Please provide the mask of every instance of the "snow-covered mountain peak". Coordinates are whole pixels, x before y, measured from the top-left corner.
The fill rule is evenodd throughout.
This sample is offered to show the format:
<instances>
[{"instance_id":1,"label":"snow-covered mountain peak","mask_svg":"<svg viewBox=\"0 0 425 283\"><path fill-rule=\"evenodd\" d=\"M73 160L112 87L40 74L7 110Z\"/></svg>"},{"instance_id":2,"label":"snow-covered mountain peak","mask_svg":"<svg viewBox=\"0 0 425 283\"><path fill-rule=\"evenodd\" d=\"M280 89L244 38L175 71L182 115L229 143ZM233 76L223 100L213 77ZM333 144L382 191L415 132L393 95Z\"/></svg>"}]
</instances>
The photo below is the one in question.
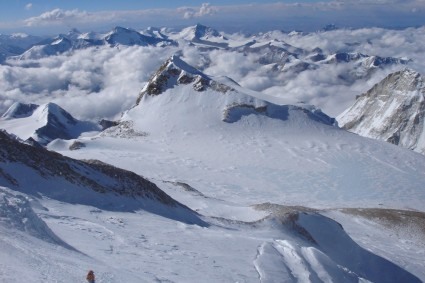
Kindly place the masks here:
<instances>
[{"instance_id":1,"label":"snow-covered mountain peak","mask_svg":"<svg viewBox=\"0 0 425 283\"><path fill-rule=\"evenodd\" d=\"M388 88L394 88L394 90L407 92L408 90L410 95L417 96L423 96L425 93L424 77L418 72L408 68L404 69L404 70L391 74L385 79L384 84L388 84Z\"/></svg>"},{"instance_id":2,"label":"snow-covered mountain peak","mask_svg":"<svg viewBox=\"0 0 425 283\"><path fill-rule=\"evenodd\" d=\"M137 43L135 42L140 42L140 35L137 31L117 26L111 32L107 34L104 40L110 44L116 44L131 45Z\"/></svg>"},{"instance_id":3,"label":"snow-covered mountain peak","mask_svg":"<svg viewBox=\"0 0 425 283\"><path fill-rule=\"evenodd\" d=\"M338 117L338 122L343 128L363 136L383 140L423 153L425 153L425 131L424 127L425 111L425 91L424 78L416 71L409 69L405 69L389 75L365 93L358 97L355 103Z\"/></svg>"},{"instance_id":4,"label":"snow-covered mountain peak","mask_svg":"<svg viewBox=\"0 0 425 283\"><path fill-rule=\"evenodd\" d=\"M155 45L159 45L163 46L172 44L172 42L165 39L154 37L150 35L144 35L140 33L135 30L121 27L117 26L111 32L106 35L104 39L108 44L113 45L137 45L142 46Z\"/></svg>"},{"instance_id":5,"label":"snow-covered mountain peak","mask_svg":"<svg viewBox=\"0 0 425 283\"><path fill-rule=\"evenodd\" d=\"M115 26L117 27L114 27L112 31L111 32L111 33L120 34L126 33L129 34L133 34L138 32L134 30L129 28L125 28L120 26Z\"/></svg>"},{"instance_id":6,"label":"snow-covered mountain peak","mask_svg":"<svg viewBox=\"0 0 425 283\"><path fill-rule=\"evenodd\" d=\"M39 107L39 105L33 104L28 104L19 102L15 102L15 103L11 105L7 111L0 118L7 119L22 118L31 116L35 110Z\"/></svg>"},{"instance_id":7,"label":"snow-covered mountain peak","mask_svg":"<svg viewBox=\"0 0 425 283\"><path fill-rule=\"evenodd\" d=\"M153 37L163 39L168 39L168 37L165 33L164 35L164 28L150 27L149 27L144 30L140 32L140 33L144 35Z\"/></svg>"},{"instance_id":8,"label":"snow-covered mountain peak","mask_svg":"<svg viewBox=\"0 0 425 283\"><path fill-rule=\"evenodd\" d=\"M73 124L76 124L77 120L73 117L71 115L58 105L54 103L48 103L38 107L34 112L33 115L35 118L40 120L44 119L49 123Z\"/></svg>"},{"instance_id":9,"label":"snow-covered mountain peak","mask_svg":"<svg viewBox=\"0 0 425 283\"><path fill-rule=\"evenodd\" d=\"M176 138L182 138L179 133L203 133L206 137L212 135L228 135L229 127L233 128L234 134L237 138L253 131L262 131L270 133L281 127L300 128L316 130L333 126L335 121L319 110L308 109L302 106L286 105L275 100L271 97L242 87L227 77L216 77L209 76L190 66L177 55L168 59L159 69L141 91L136 106L123 114L121 123L131 121L131 130L137 133L144 132L145 136L154 135L160 135L171 132L176 133ZM166 139L171 138L175 134L169 134ZM209 131L206 131L205 125L209 125ZM116 127L117 132L121 131L120 127Z\"/></svg>"},{"instance_id":10,"label":"snow-covered mountain peak","mask_svg":"<svg viewBox=\"0 0 425 283\"><path fill-rule=\"evenodd\" d=\"M199 75L204 77L207 78L207 76L197 69L188 64L184 61L182 60L180 56L175 54L176 55L172 55L167 61L167 69L179 69L187 73L194 75Z\"/></svg>"},{"instance_id":11,"label":"snow-covered mountain peak","mask_svg":"<svg viewBox=\"0 0 425 283\"><path fill-rule=\"evenodd\" d=\"M11 106L1 118L1 127L9 132L14 134L24 140L31 138L44 146L56 138L67 139L77 138L83 132L100 130L100 126L91 122L79 121L61 107L54 103L49 103L42 105L16 103Z\"/></svg>"},{"instance_id":12,"label":"snow-covered mountain peak","mask_svg":"<svg viewBox=\"0 0 425 283\"><path fill-rule=\"evenodd\" d=\"M136 103L137 105L145 95L155 96L164 92L168 89L172 88L178 85L187 85L191 84L194 90L199 92L204 90L209 87L211 87L220 92L226 92L232 89L230 87L215 81L205 74L183 61L179 55L173 55L161 66L141 91Z\"/></svg>"},{"instance_id":13,"label":"snow-covered mountain peak","mask_svg":"<svg viewBox=\"0 0 425 283\"><path fill-rule=\"evenodd\" d=\"M220 33L216 30L210 27L208 27L198 23L194 28L194 34L196 38L202 38L215 37L219 37L220 35Z\"/></svg>"},{"instance_id":14,"label":"snow-covered mountain peak","mask_svg":"<svg viewBox=\"0 0 425 283\"><path fill-rule=\"evenodd\" d=\"M82 33L78 35L77 39L88 40L99 40L101 37L102 36L97 33L93 32L85 32L87 33Z\"/></svg>"},{"instance_id":15,"label":"snow-covered mountain peak","mask_svg":"<svg viewBox=\"0 0 425 283\"><path fill-rule=\"evenodd\" d=\"M72 29L68 32L68 33L64 35L64 37L74 40L78 39L81 35L82 34L78 29L74 28Z\"/></svg>"},{"instance_id":16,"label":"snow-covered mountain peak","mask_svg":"<svg viewBox=\"0 0 425 283\"><path fill-rule=\"evenodd\" d=\"M221 34L216 30L210 27L201 24L197 24L197 25L185 28L180 33L181 37L186 40L192 41L207 40L215 38L223 38Z\"/></svg>"}]
</instances>

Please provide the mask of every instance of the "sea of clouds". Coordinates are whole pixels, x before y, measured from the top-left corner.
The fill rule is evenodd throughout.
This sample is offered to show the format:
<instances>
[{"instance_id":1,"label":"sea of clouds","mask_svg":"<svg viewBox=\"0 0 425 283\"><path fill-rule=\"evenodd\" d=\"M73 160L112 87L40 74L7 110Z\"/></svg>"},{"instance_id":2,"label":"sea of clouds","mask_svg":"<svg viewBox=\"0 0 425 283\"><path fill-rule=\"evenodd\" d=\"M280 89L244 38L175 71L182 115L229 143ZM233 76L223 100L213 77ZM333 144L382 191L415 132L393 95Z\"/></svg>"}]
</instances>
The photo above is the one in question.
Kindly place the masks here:
<instances>
[{"instance_id":1,"label":"sea of clouds","mask_svg":"<svg viewBox=\"0 0 425 283\"><path fill-rule=\"evenodd\" d=\"M390 73L407 67L399 65L379 70L369 77L350 82L342 80L340 75L349 72L353 65L349 63L324 65L317 69L308 70L298 73L271 71L270 67L259 63L259 54L224 50L202 51L191 45L163 47L112 47L106 46L86 49L35 60L9 60L0 66L0 113L4 112L15 101L40 104L54 101L77 118L83 119L98 120L104 118L114 119L119 117L121 113L134 105L140 90L153 74L166 59L177 52L181 52L184 59L190 64L203 70L206 74L214 76L228 76L244 87L280 97L289 103L302 102L315 105L331 116L336 116L352 104L356 96L366 91ZM327 54L338 52L360 52L365 54L410 59L409 67L425 75L425 61L422 56L425 52L425 27L400 30L388 30L376 28L353 30L338 30L326 32L303 34L290 34L275 32L260 36L277 38L294 46L309 50L319 47Z\"/></svg>"}]
</instances>

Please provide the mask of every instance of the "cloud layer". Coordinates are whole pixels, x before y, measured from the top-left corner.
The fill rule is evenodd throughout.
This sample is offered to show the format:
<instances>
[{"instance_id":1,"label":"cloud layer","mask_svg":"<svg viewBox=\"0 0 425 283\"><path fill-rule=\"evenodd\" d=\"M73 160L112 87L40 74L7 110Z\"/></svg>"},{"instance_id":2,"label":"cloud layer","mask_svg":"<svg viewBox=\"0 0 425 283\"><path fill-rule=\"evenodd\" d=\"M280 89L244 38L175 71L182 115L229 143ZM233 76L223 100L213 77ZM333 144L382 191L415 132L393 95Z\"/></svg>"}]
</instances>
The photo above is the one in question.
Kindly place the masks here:
<instances>
[{"instance_id":1,"label":"cloud layer","mask_svg":"<svg viewBox=\"0 0 425 283\"><path fill-rule=\"evenodd\" d=\"M9 61L9 65L0 65L0 113L4 112L14 101L37 103L56 102L77 117L87 119L116 118L124 111L133 106L140 91L149 78L168 57L180 50L188 63L200 68L209 75L229 76L244 87L282 98L289 103L300 102L316 105L332 116L338 115L354 101L356 96L366 91L390 73L405 67L398 65L377 71L373 76L348 83L341 78L341 74L346 74L352 71L353 63L324 65L318 69L310 69L298 74L291 71L284 72L273 70L273 65L263 65L258 62L261 54L251 53L246 54L228 50L215 50L207 52L190 45L182 45L178 47L157 48L153 47L124 47L114 48L107 46L87 49L36 60ZM340 30L307 34L287 34L280 32L273 32L262 36L277 38L297 47L309 50L318 47L328 54L339 52L360 52L365 54L410 59L409 67L425 75L425 62L422 57L425 52L425 27L402 30L367 29L351 30ZM250 38L243 38L239 35L227 35L242 41Z\"/></svg>"},{"instance_id":2,"label":"cloud layer","mask_svg":"<svg viewBox=\"0 0 425 283\"><path fill-rule=\"evenodd\" d=\"M96 120L104 117L113 118L134 105L139 92L154 70L172 54L176 51L172 48L157 48L141 47L115 48L105 47L103 48L91 48L79 51L72 54L66 54L35 60L29 60L19 61L10 66L0 64L0 112L2 113L15 101L40 104L52 101L60 105L77 117Z\"/></svg>"},{"instance_id":3,"label":"cloud layer","mask_svg":"<svg viewBox=\"0 0 425 283\"><path fill-rule=\"evenodd\" d=\"M68 23L72 21L76 21L81 20L88 17L90 15L84 11L79 11L78 9L70 10L55 9L44 13L36 17L32 17L25 20L25 24L28 26L34 26L54 24L64 24Z\"/></svg>"},{"instance_id":4,"label":"cloud layer","mask_svg":"<svg viewBox=\"0 0 425 283\"><path fill-rule=\"evenodd\" d=\"M192 8L180 8L179 11L184 11L184 16L182 16L186 19L198 18L206 16L213 15L218 12L218 8L213 7L208 3L203 3L199 9L200 10L196 10Z\"/></svg>"}]
</instances>

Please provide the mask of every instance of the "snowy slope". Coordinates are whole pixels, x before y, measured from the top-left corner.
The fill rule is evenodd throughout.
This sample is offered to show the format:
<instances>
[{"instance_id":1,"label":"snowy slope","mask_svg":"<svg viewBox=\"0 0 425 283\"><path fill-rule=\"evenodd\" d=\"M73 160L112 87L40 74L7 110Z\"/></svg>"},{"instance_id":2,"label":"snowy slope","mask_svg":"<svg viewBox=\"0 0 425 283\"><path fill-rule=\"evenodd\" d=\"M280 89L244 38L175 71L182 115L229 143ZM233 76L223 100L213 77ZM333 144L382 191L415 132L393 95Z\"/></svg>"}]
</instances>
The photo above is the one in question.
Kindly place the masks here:
<instances>
[{"instance_id":1,"label":"snowy slope","mask_svg":"<svg viewBox=\"0 0 425 283\"><path fill-rule=\"evenodd\" d=\"M190 223L203 224L194 213L174 200L149 181L135 174L95 160L81 161L74 160L43 148L37 148L21 143L0 131L1 154L0 165L0 185L8 187L35 197L44 197L76 204L89 204L100 208L121 211L131 211L142 208L147 211L152 211L158 214ZM119 199L126 202L120 204ZM115 197L117 201L111 202ZM36 223L29 224L36 225Z\"/></svg>"},{"instance_id":2,"label":"snowy slope","mask_svg":"<svg viewBox=\"0 0 425 283\"><path fill-rule=\"evenodd\" d=\"M98 282L150 282L154 281L183 282L211 281L216 282L238 281L247 282L368 282L422 282L417 278L424 278L421 261L422 252L415 255L399 250L395 246L387 247L386 251L397 252L400 257L411 256L409 262L396 265L383 256L378 256L355 243L337 222L314 212L282 207L263 220L252 222L246 222L209 218L211 226L207 227L186 224L140 210L132 213L116 211L78 204L70 204L65 201L60 202L46 198L36 199L5 188L0 188L1 239L0 247L9 254L7 259L0 257L2 272L1 279L11 282L24 278L29 282L48 280L67 282L82 281L88 269L94 269ZM375 232L376 225L358 217L351 225L362 225L363 233ZM39 225L33 231L20 228L30 219ZM389 241L388 234L382 232L380 240ZM379 244L369 238L368 245ZM419 247L412 244L403 244L410 248ZM336 213L339 218L343 220L344 214ZM214 201L205 196L207 202ZM345 218L344 223L351 222Z\"/></svg>"},{"instance_id":3,"label":"snowy slope","mask_svg":"<svg viewBox=\"0 0 425 283\"><path fill-rule=\"evenodd\" d=\"M424 207L425 159L423 155L383 142L355 135L337 127L334 120L313 106L288 104L284 99L245 89L229 78L211 76L189 65L178 56L173 56L160 67L142 89L134 107L123 113L122 118L97 136L75 134L72 140L58 138L47 145L49 151L26 146L0 133L0 248L0 281L11 282L81 282L89 269L94 269L98 282L418 282L425 281L425 224ZM45 117L39 107L28 105L16 105L2 117L1 124L16 122L11 130L36 124L34 117ZM77 159L97 159L102 161L78 161L63 157L52 150ZM68 121L65 116L53 111L60 122ZM136 175L146 176L150 181Z\"/></svg>"},{"instance_id":4,"label":"snowy slope","mask_svg":"<svg viewBox=\"0 0 425 283\"><path fill-rule=\"evenodd\" d=\"M423 239L404 241L402 236L394 239L388 231L397 231L391 226L379 234L379 223L363 217L353 218L331 209L337 207L397 207L421 209L425 196L420 184L424 183L425 161L423 156L386 143L362 138L337 128L329 117L314 108L281 104L260 93L245 90L227 78L211 77L188 65L176 55L164 63L142 90L137 104L123 115L119 125L109 128L96 137L79 137L77 141L86 145L78 150L70 151L68 146L75 141L55 140L47 147L81 159L96 158L149 177L156 185L134 174L102 163L77 161L46 150L23 145L1 133L0 176L1 250L8 253L9 257L0 257L1 280L13 282L23 278L29 282L51 281L68 282L83 281L87 270L94 269L98 282L268 282L379 282L379 276L389 282L420 282L425 279ZM17 120L32 116L30 106L13 108L4 116ZM363 245L355 242L339 223L350 228L361 225L363 231L354 233ZM301 204L330 209L327 213L309 208L292 206ZM383 250L378 247L380 241L396 243ZM374 237L365 242L361 238L373 232Z\"/></svg>"},{"instance_id":5,"label":"snowy slope","mask_svg":"<svg viewBox=\"0 0 425 283\"><path fill-rule=\"evenodd\" d=\"M80 121L72 117L72 116L59 106L53 103L49 103L44 105L26 104L17 102L10 107L2 116L0 119L0 128L4 129L9 132L14 134L24 140L31 138L43 145L45 145L57 138L66 139L76 138L84 132L95 131L99 131L101 126L91 122Z\"/></svg>"},{"instance_id":6,"label":"snowy slope","mask_svg":"<svg viewBox=\"0 0 425 283\"><path fill-rule=\"evenodd\" d=\"M49 148L77 158L88 156L149 176L155 180L180 181L187 183L203 193L222 199L240 199L243 205L263 202L320 207L385 207L423 210L425 195L422 184L425 180L425 159L421 155L387 143L363 138L333 126L331 119L319 111L300 106L288 105L278 99L273 100L260 93L245 90L226 78L212 78L187 65L177 57L173 57L156 72L149 83L143 88L137 105L123 115L121 126L113 127L96 139L81 139L87 146L71 153L68 149L70 143L52 143Z\"/></svg>"},{"instance_id":7,"label":"snowy slope","mask_svg":"<svg viewBox=\"0 0 425 283\"><path fill-rule=\"evenodd\" d=\"M341 127L363 136L386 141L421 153L425 153L425 127L424 122L425 100L425 87L423 77L418 73L412 70L407 69L389 75L371 89L357 98L356 102L338 117L338 121Z\"/></svg>"}]
</instances>

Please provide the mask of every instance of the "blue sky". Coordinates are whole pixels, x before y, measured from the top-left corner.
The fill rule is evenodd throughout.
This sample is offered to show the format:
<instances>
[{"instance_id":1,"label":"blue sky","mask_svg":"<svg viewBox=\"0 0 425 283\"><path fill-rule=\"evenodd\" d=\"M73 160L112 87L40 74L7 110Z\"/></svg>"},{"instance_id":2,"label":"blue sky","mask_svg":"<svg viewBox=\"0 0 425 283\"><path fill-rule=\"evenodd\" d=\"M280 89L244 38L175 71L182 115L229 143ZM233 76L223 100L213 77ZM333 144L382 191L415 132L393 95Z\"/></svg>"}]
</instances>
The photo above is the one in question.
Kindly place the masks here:
<instances>
[{"instance_id":1,"label":"blue sky","mask_svg":"<svg viewBox=\"0 0 425 283\"><path fill-rule=\"evenodd\" d=\"M225 31L236 31L240 30L255 32L273 29L290 30L316 30L328 24L335 24L341 27L359 28L364 27L383 27L400 28L425 25L425 0L294 0L278 1L266 0L250 2L245 0L213 0L209 1L181 0L145 0L42 0L26 1L20 0L0 1L0 33L24 32L38 34L65 32L71 28L77 28L81 30L106 30L117 25L136 28L143 28L149 26L156 26L181 27L191 25L198 22L212 26Z\"/></svg>"}]
</instances>

